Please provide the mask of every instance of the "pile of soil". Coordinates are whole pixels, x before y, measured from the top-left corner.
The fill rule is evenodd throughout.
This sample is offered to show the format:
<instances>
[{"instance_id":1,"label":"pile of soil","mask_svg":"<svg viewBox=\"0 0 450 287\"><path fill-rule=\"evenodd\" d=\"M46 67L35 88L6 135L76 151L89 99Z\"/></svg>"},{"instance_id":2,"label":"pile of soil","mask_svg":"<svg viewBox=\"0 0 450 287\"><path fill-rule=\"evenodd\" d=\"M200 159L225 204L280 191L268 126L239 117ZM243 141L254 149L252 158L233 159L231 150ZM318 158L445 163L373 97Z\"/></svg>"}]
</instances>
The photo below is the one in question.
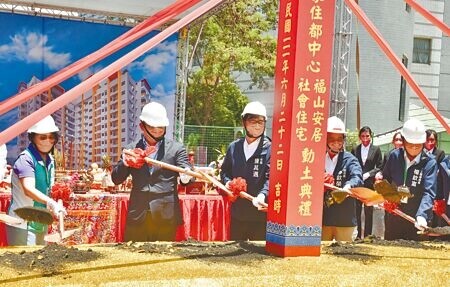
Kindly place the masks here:
<instances>
[{"instance_id":1,"label":"pile of soil","mask_svg":"<svg viewBox=\"0 0 450 287\"><path fill-rule=\"evenodd\" d=\"M149 253L157 255L164 255L175 256L190 259L198 259L214 261L214 262L226 260L228 258L239 256L240 261L243 262L250 260L260 260L271 255L265 249L264 242L233 241L224 243L204 242L193 240L188 240L181 242L132 242L112 244L105 244L95 245L98 247L103 247L112 248L134 253ZM92 248L81 250L73 246L66 247L62 245L52 244L36 250L28 252L23 250L18 253L14 252L6 252L0 255L0 260L6 265L21 271L31 270L38 271L47 276L55 275L67 265L75 263L94 261L103 257L99 252L95 252ZM445 241L440 245L428 245L424 242L404 240L387 241L373 236L369 236L364 239L346 243L334 242L322 246L322 254L343 255L361 256L366 258L367 256L358 245L367 244L385 246L392 246L414 248L428 250L446 250Z\"/></svg>"},{"instance_id":2,"label":"pile of soil","mask_svg":"<svg viewBox=\"0 0 450 287\"><path fill-rule=\"evenodd\" d=\"M19 274L25 271L38 271L47 276L58 274L64 267L66 265L72 263L86 262L96 260L103 256L89 248L86 250L80 250L75 247L67 247L55 244L51 244L36 250L28 252L23 250L18 253L12 252L6 252L0 255L0 261L7 266L19 270Z\"/></svg>"},{"instance_id":3,"label":"pile of soil","mask_svg":"<svg viewBox=\"0 0 450 287\"><path fill-rule=\"evenodd\" d=\"M361 240L349 243L323 242L320 257L297 257L281 258L268 254L265 249L265 242L203 242L192 240L181 242L152 242L140 243L134 242L68 247L54 244L43 247L5 248L0 250L0 261L5 268L0 269L0 286L54 286L58 284L84 286L140 286L290 286L308 285L313 286L365 286L369 285L386 286L399 283L410 286L449 286L449 280L450 242L422 242L402 240L388 241L372 236Z\"/></svg>"},{"instance_id":4,"label":"pile of soil","mask_svg":"<svg viewBox=\"0 0 450 287\"><path fill-rule=\"evenodd\" d=\"M217 243L211 242L212 243L191 240L180 242L173 242L165 244L163 243L153 243L149 242L145 243L136 243L130 242L123 244L118 244L116 248L132 252L145 253L151 253L173 255L185 258L192 258L225 257L248 255L248 256L265 255L269 255L265 249L265 245L262 243L243 241L234 241L222 243L222 242Z\"/></svg>"}]
</instances>

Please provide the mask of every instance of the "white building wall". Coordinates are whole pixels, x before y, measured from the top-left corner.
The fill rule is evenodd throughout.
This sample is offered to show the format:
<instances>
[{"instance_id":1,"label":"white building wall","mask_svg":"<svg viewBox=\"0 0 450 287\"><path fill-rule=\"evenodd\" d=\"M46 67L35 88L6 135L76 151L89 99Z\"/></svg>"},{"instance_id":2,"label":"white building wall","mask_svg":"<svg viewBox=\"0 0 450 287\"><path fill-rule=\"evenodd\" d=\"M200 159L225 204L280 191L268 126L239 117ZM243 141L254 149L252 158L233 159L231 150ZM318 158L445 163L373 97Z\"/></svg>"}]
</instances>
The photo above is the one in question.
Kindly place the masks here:
<instances>
[{"instance_id":1,"label":"white building wall","mask_svg":"<svg viewBox=\"0 0 450 287\"><path fill-rule=\"evenodd\" d=\"M444 117L450 118L450 36L444 34L441 43L442 47L441 54L439 80L438 105L438 110ZM450 0L444 0L445 5L444 9L443 22L448 26L450 26Z\"/></svg>"},{"instance_id":2,"label":"white building wall","mask_svg":"<svg viewBox=\"0 0 450 287\"><path fill-rule=\"evenodd\" d=\"M431 40L432 47L430 64L411 63L411 73L418 83L433 106L437 108L439 99L441 59L442 37L442 31L431 23L419 13L415 12L414 37L430 38ZM443 19L445 2L442 0L421 0L417 2L430 12L437 18L441 20ZM410 101L419 106L424 106L423 102L420 99L415 93L411 93Z\"/></svg>"},{"instance_id":3,"label":"white building wall","mask_svg":"<svg viewBox=\"0 0 450 287\"><path fill-rule=\"evenodd\" d=\"M355 15L353 15L352 40L352 46L350 59L348 93L347 128L354 131L358 126L357 117L357 96L359 92L361 114L360 127L367 125L371 127L375 134L395 129L402 125L400 118L400 94L401 76L375 41L358 21ZM404 1L379 0L381 1L364 0L358 2L362 9L394 52L398 59L407 58L410 66L412 59L414 12L407 10ZM356 42L357 38L359 42L360 59L360 68L359 83L356 75ZM409 86L406 90L406 98L405 105L407 118L408 96L410 92Z\"/></svg>"}]
</instances>

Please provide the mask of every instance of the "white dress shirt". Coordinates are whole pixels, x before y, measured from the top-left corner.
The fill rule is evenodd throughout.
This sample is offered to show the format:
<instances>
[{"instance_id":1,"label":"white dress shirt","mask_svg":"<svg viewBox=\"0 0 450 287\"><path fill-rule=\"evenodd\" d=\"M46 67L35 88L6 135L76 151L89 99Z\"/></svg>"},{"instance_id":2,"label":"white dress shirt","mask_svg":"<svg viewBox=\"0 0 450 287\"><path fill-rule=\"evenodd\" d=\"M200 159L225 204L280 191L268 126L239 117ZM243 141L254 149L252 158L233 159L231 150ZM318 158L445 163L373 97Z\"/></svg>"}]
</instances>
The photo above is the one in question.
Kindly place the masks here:
<instances>
[{"instance_id":1,"label":"white dress shirt","mask_svg":"<svg viewBox=\"0 0 450 287\"><path fill-rule=\"evenodd\" d=\"M246 160L248 160L255 152L258 146L261 139L261 137L259 137L259 138L250 144L248 144L247 140L244 140L244 143L243 148Z\"/></svg>"}]
</instances>

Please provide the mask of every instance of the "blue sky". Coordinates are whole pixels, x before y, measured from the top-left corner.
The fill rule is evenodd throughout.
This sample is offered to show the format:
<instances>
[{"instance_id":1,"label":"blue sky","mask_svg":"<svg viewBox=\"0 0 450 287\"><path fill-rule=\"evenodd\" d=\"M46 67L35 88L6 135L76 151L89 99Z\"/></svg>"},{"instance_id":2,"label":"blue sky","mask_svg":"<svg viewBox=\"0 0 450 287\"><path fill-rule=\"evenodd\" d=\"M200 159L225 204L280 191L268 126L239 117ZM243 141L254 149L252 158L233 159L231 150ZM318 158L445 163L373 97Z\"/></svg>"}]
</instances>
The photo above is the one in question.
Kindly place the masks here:
<instances>
[{"instance_id":1,"label":"blue sky","mask_svg":"<svg viewBox=\"0 0 450 287\"><path fill-rule=\"evenodd\" d=\"M127 31L130 27L56 19L7 13L0 13L0 102L16 94L19 82L28 82L33 75L40 79L44 79L62 68L100 48ZM173 106L176 78L177 35L173 35L166 40L136 60L127 67L134 80L145 78L151 85L153 99L163 103L168 107ZM90 68L67 80L61 84L66 91L80 83L80 80L93 73L102 69L157 33L153 32L147 37L141 39L99 62ZM0 131L4 129L16 121L16 111L12 111L0 116ZM174 112L168 110L169 115Z\"/></svg>"}]
</instances>

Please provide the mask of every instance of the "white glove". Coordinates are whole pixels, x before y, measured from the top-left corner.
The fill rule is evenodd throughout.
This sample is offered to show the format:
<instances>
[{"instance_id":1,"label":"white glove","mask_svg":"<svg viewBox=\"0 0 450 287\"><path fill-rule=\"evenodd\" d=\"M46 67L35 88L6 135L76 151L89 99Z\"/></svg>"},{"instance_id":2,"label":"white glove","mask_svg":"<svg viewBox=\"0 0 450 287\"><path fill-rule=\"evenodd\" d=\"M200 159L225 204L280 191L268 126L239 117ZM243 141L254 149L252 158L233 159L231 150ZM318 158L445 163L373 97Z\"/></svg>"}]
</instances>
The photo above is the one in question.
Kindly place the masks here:
<instances>
[{"instance_id":1,"label":"white glove","mask_svg":"<svg viewBox=\"0 0 450 287\"><path fill-rule=\"evenodd\" d=\"M364 181L370 177L370 174L367 172L363 174L363 181Z\"/></svg>"},{"instance_id":2,"label":"white glove","mask_svg":"<svg viewBox=\"0 0 450 287\"><path fill-rule=\"evenodd\" d=\"M259 194L258 195L258 196L253 198L252 200L252 204L256 207L257 207L257 208L262 206L265 202L265 195L261 193Z\"/></svg>"},{"instance_id":3,"label":"white glove","mask_svg":"<svg viewBox=\"0 0 450 287\"><path fill-rule=\"evenodd\" d=\"M350 192L350 190L351 186L348 184L346 184L342 189L348 192Z\"/></svg>"},{"instance_id":4,"label":"white glove","mask_svg":"<svg viewBox=\"0 0 450 287\"><path fill-rule=\"evenodd\" d=\"M382 180L383 178L382 172L377 172L377 174L375 176L375 180Z\"/></svg>"},{"instance_id":5,"label":"white glove","mask_svg":"<svg viewBox=\"0 0 450 287\"><path fill-rule=\"evenodd\" d=\"M67 215L67 211L66 210L62 204L57 204L59 203L52 199L49 199L47 202L47 208L50 209L55 216L59 216L59 213L62 212L64 216Z\"/></svg>"},{"instance_id":6,"label":"white glove","mask_svg":"<svg viewBox=\"0 0 450 287\"><path fill-rule=\"evenodd\" d=\"M427 222L425 218L421 216L417 216L415 224L415 227L420 230L421 230L428 227Z\"/></svg>"},{"instance_id":7,"label":"white glove","mask_svg":"<svg viewBox=\"0 0 450 287\"><path fill-rule=\"evenodd\" d=\"M129 167L129 165L128 165L126 160L125 160L127 155L126 155L124 151L125 151L125 148L122 152L122 160L123 164L127 167Z\"/></svg>"},{"instance_id":8,"label":"white glove","mask_svg":"<svg viewBox=\"0 0 450 287\"><path fill-rule=\"evenodd\" d=\"M180 173L180 180L183 184L187 184L191 181L192 177L192 176L188 175L190 174L184 173ZM191 171L189 167L187 167L183 170L187 171Z\"/></svg>"}]
</instances>

